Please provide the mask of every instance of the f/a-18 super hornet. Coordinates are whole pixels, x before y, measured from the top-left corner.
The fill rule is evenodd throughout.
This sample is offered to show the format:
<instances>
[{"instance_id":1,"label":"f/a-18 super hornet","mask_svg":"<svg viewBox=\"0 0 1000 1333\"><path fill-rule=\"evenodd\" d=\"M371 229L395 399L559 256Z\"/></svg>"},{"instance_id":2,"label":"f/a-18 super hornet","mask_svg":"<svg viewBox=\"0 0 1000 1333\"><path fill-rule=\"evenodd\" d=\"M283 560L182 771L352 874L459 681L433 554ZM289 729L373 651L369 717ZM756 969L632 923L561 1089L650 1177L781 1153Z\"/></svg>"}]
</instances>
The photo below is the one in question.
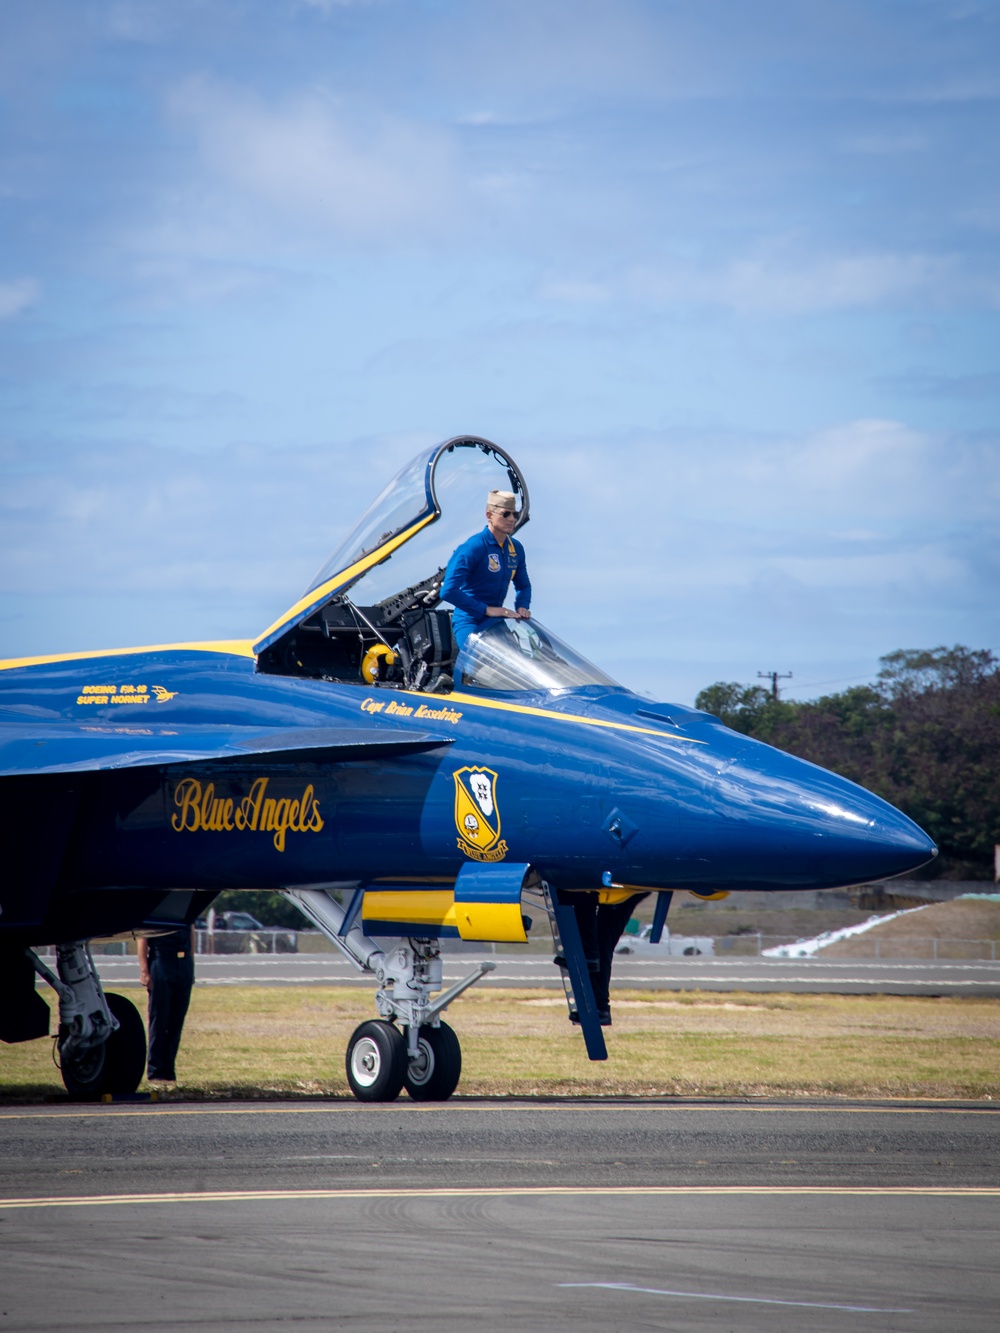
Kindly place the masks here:
<instances>
[{"instance_id":1,"label":"f/a-18 super hornet","mask_svg":"<svg viewBox=\"0 0 1000 1333\"><path fill-rule=\"evenodd\" d=\"M65 1086L76 1095L135 1091L144 1073L143 1021L127 998L104 994L91 954L90 940L171 929L194 920L223 888L282 890L374 983L378 1017L359 1026L347 1049L348 1082L361 1099L445 1098L456 1088L462 1064L458 1039L440 1015L489 965L485 963L442 991L441 940L524 941L533 919L551 927L569 1004L593 1059L607 1054L575 909L583 892L619 902L639 892L659 893L653 935L659 934L671 892L825 889L896 876L928 861L937 850L918 826L882 800L837 775L736 733L702 712L637 696L588 662L535 619L502 620L458 649L441 589L449 553L471 531L491 488L515 493L521 527L529 520L528 486L510 455L485 439L462 435L420 453L385 489L304 594L255 640L176 644L0 661L0 1039L17 1042L47 1035L51 1017L35 975L53 986L59 1003L58 1051ZM39 956L38 946L55 946L55 970Z\"/></svg>"}]
</instances>

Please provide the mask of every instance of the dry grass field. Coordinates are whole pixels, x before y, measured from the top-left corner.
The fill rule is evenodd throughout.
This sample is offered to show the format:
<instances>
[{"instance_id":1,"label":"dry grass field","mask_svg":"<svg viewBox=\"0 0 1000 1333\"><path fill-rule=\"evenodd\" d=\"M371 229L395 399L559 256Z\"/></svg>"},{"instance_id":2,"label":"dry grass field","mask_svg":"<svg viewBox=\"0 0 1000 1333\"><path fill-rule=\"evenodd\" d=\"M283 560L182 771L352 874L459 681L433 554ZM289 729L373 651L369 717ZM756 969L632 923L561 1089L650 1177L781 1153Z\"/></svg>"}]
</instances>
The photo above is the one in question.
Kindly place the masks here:
<instances>
[{"instance_id":1,"label":"dry grass field","mask_svg":"<svg viewBox=\"0 0 1000 1333\"><path fill-rule=\"evenodd\" d=\"M606 1063L588 1063L579 1033L567 1022L564 1000L550 993L513 989L473 991L456 1003L449 1016L462 1041L464 1067L458 1095L954 1097L1000 1098L1000 1001L971 997L951 998L726 994L620 991L613 996L614 1027L607 1033L610 1057ZM348 1096L343 1064L346 1041L356 1024L373 1015L368 991L330 988L244 988L200 987L195 990L178 1063L181 1085L170 1095L179 1099ZM0 1102L40 1100L63 1092L48 1040L0 1048Z\"/></svg>"}]
</instances>

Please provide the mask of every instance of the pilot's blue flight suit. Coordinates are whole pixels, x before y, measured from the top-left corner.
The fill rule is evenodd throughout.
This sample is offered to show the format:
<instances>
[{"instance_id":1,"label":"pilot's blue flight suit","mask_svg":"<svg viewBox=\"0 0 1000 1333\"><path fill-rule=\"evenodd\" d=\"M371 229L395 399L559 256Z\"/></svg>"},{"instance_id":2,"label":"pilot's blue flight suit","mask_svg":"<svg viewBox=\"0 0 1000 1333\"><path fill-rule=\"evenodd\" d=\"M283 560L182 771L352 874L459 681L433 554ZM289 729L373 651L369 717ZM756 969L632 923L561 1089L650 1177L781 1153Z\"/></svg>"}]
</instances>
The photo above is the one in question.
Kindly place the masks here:
<instances>
[{"instance_id":1,"label":"pilot's blue flight suit","mask_svg":"<svg viewBox=\"0 0 1000 1333\"><path fill-rule=\"evenodd\" d=\"M453 619L453 631L459 648L463 647L467 638L473 633L500 622L486 615L488 606L502 606L512 580L516 591L515 609L530 608L531 588L522 544L513 537L504 537L502 545L498 543L487 524L483 529L458 547L449 560L441 590L442 599L451 602L455 608Z\"/></svg>"},{"instance_id":2,"label":"pilot's blue flight suit","mask_svg":"<svg viewBox=\"0 0 1000 1333\"><path fill-rule=\"evenodd\" d=\"M166 934L148 939L148 955L150 976L149 1009L148 1078L158 1080L172 1081L176 1079L175 1063L194 978L194 965L191 927L186 926Z\"/></svg>"}]
</instances>

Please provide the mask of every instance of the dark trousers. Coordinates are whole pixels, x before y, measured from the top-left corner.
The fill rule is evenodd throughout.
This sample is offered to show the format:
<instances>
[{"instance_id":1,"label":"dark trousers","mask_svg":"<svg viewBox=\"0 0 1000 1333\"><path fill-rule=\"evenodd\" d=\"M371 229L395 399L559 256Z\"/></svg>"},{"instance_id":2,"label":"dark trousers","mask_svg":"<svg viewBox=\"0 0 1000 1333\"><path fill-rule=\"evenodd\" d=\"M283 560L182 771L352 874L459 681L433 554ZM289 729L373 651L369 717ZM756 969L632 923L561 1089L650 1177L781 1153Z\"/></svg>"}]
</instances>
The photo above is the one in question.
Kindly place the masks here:
<instances>
[{"instance_id":1,"label":"dark trousers","mask_svg":"<svg viewBox=\"0 0 1000 1333\"><path fill-rule=\"evenodd\" d=\"M636 906L647 894L636 894L621 903L598 906L596 913L596 934L600 964L599 970L591 975L595 1004L598 1010L609 1009L609 992L614 950Z\"/></svg>"},{"instance_id":2,"label":"dark trousers","mask_svg":"<svg viewBox=\"0 0 1000 1333\"><path fill-rule=\"evenodd\" d=\"M189 951L184 958L167 955L150 957L149 964L151 983L149 993L149 1019L148 1074L149 1079L172 1080L176 1079L175 1062L194 978L194 961Z\"/></svg>"},{"instance_id":3,"label":"dark trousers","mask_svg":"<svg viewBox=\"0 0 1000 1333\"><path fill-rule=\"evenodd\" d=\"M574 892L564 896L562 902L569 901L574 909L584 955L589 964L599 959L600 953L597 930L598 892Z\"/></svg>"}]
</instances>

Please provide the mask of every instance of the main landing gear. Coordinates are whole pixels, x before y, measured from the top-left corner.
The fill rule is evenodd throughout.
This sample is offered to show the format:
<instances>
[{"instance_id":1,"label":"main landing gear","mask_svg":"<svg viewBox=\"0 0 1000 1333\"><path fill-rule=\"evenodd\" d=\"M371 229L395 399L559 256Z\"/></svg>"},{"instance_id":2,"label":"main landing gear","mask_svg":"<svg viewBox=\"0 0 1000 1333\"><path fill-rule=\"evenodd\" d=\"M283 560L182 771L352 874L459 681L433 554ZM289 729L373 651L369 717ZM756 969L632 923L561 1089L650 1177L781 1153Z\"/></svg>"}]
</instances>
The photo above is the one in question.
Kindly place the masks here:
<instances>
[{"instance_id":1,"label":"main landing gear","mask_svg":"<svg viewBox=\"0 0 1000 1333\"><path fill-rule=\"evenodd\" d=\"M375 999L380 1018L362 1023L351 1036L346 1053L346 1074L353 1094L364 1102L392 1102L404 1090L416 1101L444 1101L454 1092L461 1074L461 1050L456 1034L440 1015L454 999L496 967L492 961L482 960L470 974L431 1001L431 994L442 987L442 965L437 939L401 939L384 951L353 922L352 912L338 904L325 889L285 889L285 896L313 921L359 970L374 975L378 984Z\"/></svg>"},{"instance_id":2,"label":"main landing gear","mask_svg":"<svg viewBox=\"0 0 1000 1333\"><path fill-rule=\"evenodd\" d=\"M144 1024L137 1008L122 995L104 993L86 940L56 946L58 976L51 971L32 950L25 951L35 971L51 985L59 997L60 1020L57 1047L63 1083L71 1096L83 1099L99 1097L105 1094L130 1094L135 1092L145 1072L147 1047Z\"/></svg>"},{"instance_id":3,"label":"main landing gear","mask_svg":"<svg viewBox=\"0 0 1000 1333\"><path fill-rule=\"evenodd\" d=\"M457 1036L450 1026L442 1020L437 1026L425 1025L418 1030L416 1058L410 1059L405 1035L392 1022L373 1020L361 1024L352 1035L347 1048L346 1067L348 1081L354 1095L363 1101L393 1101L404 1087L411 1098L420 1101L446 1100L456 1088L461 1073L461 1051Z\"/></svg>"}]
</instances>

